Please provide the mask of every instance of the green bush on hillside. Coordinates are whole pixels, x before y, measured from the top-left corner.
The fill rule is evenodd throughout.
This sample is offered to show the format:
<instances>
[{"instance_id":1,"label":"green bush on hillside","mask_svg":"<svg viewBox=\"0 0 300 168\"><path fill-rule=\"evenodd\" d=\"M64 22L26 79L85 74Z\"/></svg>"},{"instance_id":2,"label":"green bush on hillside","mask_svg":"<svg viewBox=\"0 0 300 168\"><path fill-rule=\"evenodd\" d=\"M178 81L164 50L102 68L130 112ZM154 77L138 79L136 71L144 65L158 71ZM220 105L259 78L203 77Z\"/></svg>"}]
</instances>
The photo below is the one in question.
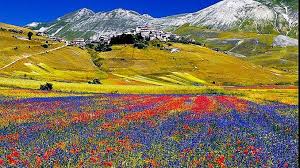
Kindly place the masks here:
<instances>
[{"instance_id":1,"label":"green bush on hillside","mask_svg":"<svg viewBox=\"0 0 300 168\"><path fill-rule=\"evenodd\" d=\"M95 47L95 51L101 52L112 51L112 49L110 45L104 44L99 44Z\"/></svg>"},{"instance_id":2,"label":"green bush on hillside","mask_svg":"<svg viewBox=\"0 0 300 168\"><path fill-rule=\"evenodd\" d=\"M33 35L33 33L32 32L28 32L28 34L27 35L29 40L31 40Z\"/></svg>"},{"instance_id":3,"label":"green bush on hillside","mask_svg":"<svg viewBox=\"0 0 300 168\"><path fill-rule=\"evenodd\" d=\"M49 91L53 89L53 84L49 83L44 84L46 85L40 85L40 90L44 90Z\"/></svg>"},{"instance_id":4,"label":"green bush on hillside","mask_svg":"<svg viewBox=\"0 0 300 168\"><path fill-rule=\"evenodd\" d=\"M136 42L138 43L134 43L134 48L143 49L147 48L149 46L147 44L140 42Z\"/></svg>"},{"instance_id":5,"label":"green bush on hillside","mask_svg":"<svg viewBox=\"0 0 300 168\"><path fill-rule=\"evenodd\" d=\"M48 48L49 47L48 44L47 44L40 45L44 48Z\"/></svg>"},{"instance_id":6,"label":"green bush on hillside","mask_svg":"<svg viewBox=\"0 0 300 168\"><path fill-rule=\"evenodd\" d=\"M88 82L88 84L102 84L99 79L93 79L93 80Z\"/></svg>"}]
</instances>

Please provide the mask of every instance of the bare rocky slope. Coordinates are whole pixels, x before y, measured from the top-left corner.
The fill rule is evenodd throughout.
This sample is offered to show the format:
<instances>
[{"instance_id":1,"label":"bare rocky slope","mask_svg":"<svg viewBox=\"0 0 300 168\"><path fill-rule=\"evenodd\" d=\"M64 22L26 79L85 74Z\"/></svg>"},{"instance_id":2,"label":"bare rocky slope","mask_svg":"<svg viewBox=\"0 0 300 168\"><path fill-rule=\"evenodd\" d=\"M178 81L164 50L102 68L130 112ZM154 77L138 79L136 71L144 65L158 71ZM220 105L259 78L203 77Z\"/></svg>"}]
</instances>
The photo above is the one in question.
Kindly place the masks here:
<instances>
[{"instance_id":1,"label":"bare rocky slope","mask_svg":"<svg viewBox=\"0 0 300 168\"><path fill-rule=\"evenodd\" d=\"M146 14L140 14L134 11L122 9L116 9L112 11L95 13L91 10L84 8L61 17L50 23L42 23L36 22L28 24L27 27L37 30L44 31L52 35L63 37L70 39L78 37L89 38L95 38L101 35L115 34L127 31L140 25L148 25L162 29L166 29L169 30L188 23L195 26L202 26L217 30L235 30L256 31L260 33L271 33L275 32L289 36L298 36L298 9L294 6L299 4L297 2L291 3L290 1L266 0L223 0L207 8L201 10L197 12L159 18L154 18Z\"/></svg>"}]
</instances>

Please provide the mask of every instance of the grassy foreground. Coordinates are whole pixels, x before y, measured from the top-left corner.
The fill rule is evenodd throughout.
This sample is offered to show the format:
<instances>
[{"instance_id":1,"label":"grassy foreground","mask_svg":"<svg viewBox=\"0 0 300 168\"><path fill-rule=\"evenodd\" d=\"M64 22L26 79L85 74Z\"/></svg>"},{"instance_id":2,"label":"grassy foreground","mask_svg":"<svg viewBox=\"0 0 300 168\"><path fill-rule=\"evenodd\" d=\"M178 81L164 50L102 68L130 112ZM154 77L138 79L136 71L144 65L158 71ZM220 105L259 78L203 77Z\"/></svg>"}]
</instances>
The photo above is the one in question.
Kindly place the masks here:
<instances>
[{"instance_id":1,"label":"grassy foreground","mask_svg":"<svg viewBox=\"0 0 300 168\"><path fill-rule=\"evenodd\" d=\"M278 88L274 89L270 88L242 88L215 86L158 86L128 85L92 85L84 83L75 83L55 82L51 82L54 86L54 91L48 92L38 91L40 85L45 83L45 81L39 81L22 79L18 79L6 78L0 77L0 96L17 97L53 97L76 96L87 96L95 94L112 94L110 93L119 94L207 94L230 95L234 95L241 98L255 102L260 103L277 102L294 105L298 105L298 88L296 87L289 88L287 87Z\"/></svg>"}]
</instances>

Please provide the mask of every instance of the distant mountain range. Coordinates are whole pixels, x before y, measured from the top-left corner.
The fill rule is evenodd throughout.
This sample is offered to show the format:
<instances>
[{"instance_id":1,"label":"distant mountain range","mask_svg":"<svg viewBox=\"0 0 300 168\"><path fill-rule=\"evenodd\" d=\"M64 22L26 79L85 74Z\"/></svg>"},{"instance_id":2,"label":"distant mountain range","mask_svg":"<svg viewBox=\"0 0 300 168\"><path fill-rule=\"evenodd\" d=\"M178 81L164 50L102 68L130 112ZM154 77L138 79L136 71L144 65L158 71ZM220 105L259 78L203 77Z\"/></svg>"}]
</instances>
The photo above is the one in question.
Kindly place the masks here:
<instances>
[{"instance_id":1,"label":"distant mountain range","mask_svg":"<svg viewBox=\"0 0 300 168\"><path fill-rule=\"evenodd\" d=\"M100 12L96 13L91 10L84 8L60 17L54 21L49 23L44 23L34 22L25 26L35 30L46 32L51 35L71 39L79 37L87 38L96 38L102 35L116 34L124 32L141 25L148 25L160 29L171 31L185 24L190 24L194 26L198 26L210 28L215 30L226 31L230 30L255 31L259 33L273 33L275 32L294 37L298 37L298 1L294 0L223 0L209 7L194 13L189 13L159 18L155 18L145 14L140 14L134 11L122 9L117 9L107 12Z\"/></svg>"}]
</instances>

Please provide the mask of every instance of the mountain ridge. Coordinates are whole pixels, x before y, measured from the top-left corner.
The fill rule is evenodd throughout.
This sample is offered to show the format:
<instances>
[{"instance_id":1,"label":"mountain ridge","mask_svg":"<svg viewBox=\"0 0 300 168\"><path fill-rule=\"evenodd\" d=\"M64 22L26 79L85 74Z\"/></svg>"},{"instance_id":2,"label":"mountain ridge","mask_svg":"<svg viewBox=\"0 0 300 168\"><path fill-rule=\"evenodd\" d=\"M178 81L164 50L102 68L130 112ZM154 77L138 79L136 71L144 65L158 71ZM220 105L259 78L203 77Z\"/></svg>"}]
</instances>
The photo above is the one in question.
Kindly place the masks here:
<instances>
[{"instance_id":1,"label":"mountain ridge","mask_svg":"<svg viewBox=\"0 0 300 168\"><path fill-rule=\"evenodd\" d=\"M120 8L105 12L95 12L87 8L83 8L74 12L65 15L50 23L29 24L26 26L35 30L45 31L51 35L55 35L71 39L72 38L81 37L86 38L96 38L102 35L108 35L121 33L129 30L141 25L149 25L159 29L169 29L181 26L185 24L190 24L196 26L203 26L218 30L224 30L243 29L265 33L277 32L286 35L292 34L298 36L297 30L298 28L298 11L292 10L292 7L282 4L274 4L268 1L271 0L261 0L257 1L251 0L224 0L197 12L176 15L159 18L155 18L147 14L141 14L135 11Z\"/></svg>"}]
</instances>

